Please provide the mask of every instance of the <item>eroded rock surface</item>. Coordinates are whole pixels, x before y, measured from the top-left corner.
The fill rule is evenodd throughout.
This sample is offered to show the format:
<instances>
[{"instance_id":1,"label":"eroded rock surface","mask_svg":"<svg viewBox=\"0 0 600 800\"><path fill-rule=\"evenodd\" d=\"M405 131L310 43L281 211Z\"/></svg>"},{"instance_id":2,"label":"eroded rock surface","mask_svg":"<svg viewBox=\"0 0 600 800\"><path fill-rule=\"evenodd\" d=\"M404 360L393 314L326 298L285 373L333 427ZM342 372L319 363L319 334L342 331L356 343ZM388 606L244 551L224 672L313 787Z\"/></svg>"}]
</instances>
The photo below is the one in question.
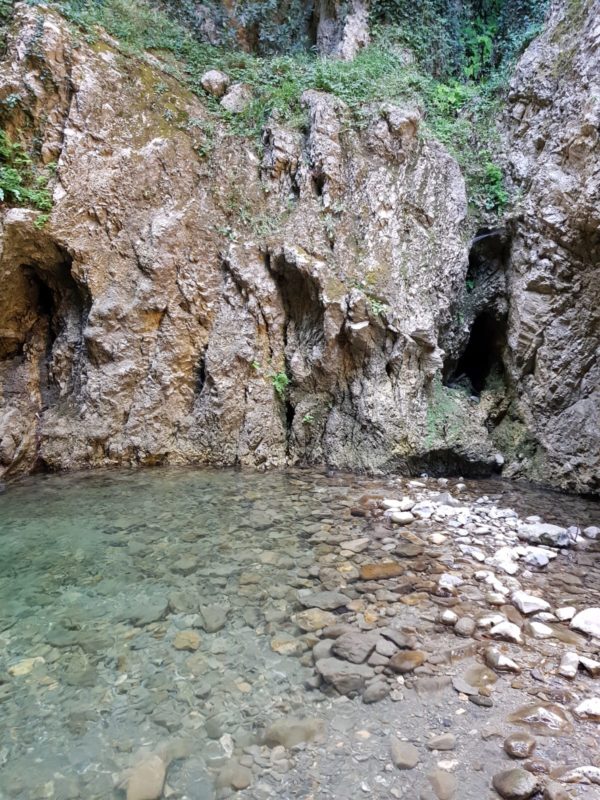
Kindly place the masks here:
<instances>
[{"instance_id":1,"label":"eroded rock surface","mask_svg":"<svg viewBox=\"0 0 600 800\"><path fill-rule=\"evenodd\" d=\"M458 166L442 146L423 134L419 109L384 104L369 108L364 127L354 127L342 101L312 89L301 98L309 122L302 133L272 119L265 123L261 155L251 140L232 136L201 100L178 83L158 56L128 57L106 36L91 46L47 7L19 6L0 71L0 98L20 97L3 105L3 127L30 150L35 141L42 164L56 164L51 218L42 226L38 212L15 208L1 211L0 304L0 476L11 477L39 468L66 469L124 464L190 463L266 467L304 463L363 470L479 474L502 470L576 491L598 492L600 472L598 330L598 0L556 10L545 33L524 54L512 83L507 137L513 180L522 193L522 204L507 228L478 235L471 250L464 182ZM349 59L366 41L366 2L344 4L320 4L321 50ZM206 91L217 96L228 90L229 75L205 73ZM253 100L249 86L233 84L222 100L243 88L243 103ZM398 507L397 514L410 524L414 511ZM532 566L548 556L531 550ZM404 557L416 546L406 542Z\"/></svg>"},{"instance_id":2,"label":"eroded rock surface","mask_svg":"<svg viewBox=\"0 0 600 800\"><path fill-rule=\"evenodd\" d=\"M267 466L303 461L377 470L401 467L445 448L445 433L431 424L434 383L442 361L437 332L449 318L451 299L462 285L466 260L464 183L457 164L439 144L418 137L419 117L412 109L380 108L364 133L345 128L346 108L331 96L311 90L303 98L310 124L305 138L274 123L266 127L262 163L252 147L216 130L208 148L201 124L208 114L201 102L165 73L153 56L139 61L123 57L109 39L94 47L73 39L69 28L54 11L24 6L18 11L0 78L0 96L18 92L22 99L5 124L15 138L26 116L33 120L44 160L57 160L53 213L44 227L36 227L37 212L14 208L3 213L0 315L2 334L0 441L1 471L10 476L41 466L60 469L123 463L202 462ZM453 459L476 470L493 463L494 451L485 427L485 415L463 400L472 435L453 445ZM289 389L278 393L273 387L283 372L290 378Z\"/></svg>"},{"instance_id":3,"label":"eroded rock surface","mask_svg":"<svg viewBox=\"0 0 600 800\"><path fill-rule=\"evenodd\" d=\"M597 491L600 485L600 287L598 268L600 261L600 183L598 176L600 151L600 3L596 1L559 4L544 34L528 49L518 65L510 90L508 149L513 178L523 197L512 227L514 234L509 275L510 312L509 325L509 361L511 378L517 389L519 412L530 432L527 438L514 429L517 463L513 468L572 490Z\"/></svg>"}]
</instances>

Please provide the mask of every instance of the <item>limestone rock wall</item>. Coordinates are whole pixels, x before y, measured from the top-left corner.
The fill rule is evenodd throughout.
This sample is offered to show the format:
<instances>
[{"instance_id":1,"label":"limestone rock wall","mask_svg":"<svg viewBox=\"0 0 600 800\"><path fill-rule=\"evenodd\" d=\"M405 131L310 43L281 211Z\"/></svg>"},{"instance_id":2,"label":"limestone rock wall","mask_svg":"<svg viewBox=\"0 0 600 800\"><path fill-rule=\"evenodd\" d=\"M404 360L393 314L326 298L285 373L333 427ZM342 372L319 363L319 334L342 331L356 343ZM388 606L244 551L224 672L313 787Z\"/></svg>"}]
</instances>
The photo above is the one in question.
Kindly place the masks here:
<instances>
[{"instance_id":1,"label":"limestone rock wall","mask_svg":"<svg viewBox=\"0 0 600 800\"><path fill-rule=\"evenodd\" d=\"M557 6L543 35L531 45L519 63L510 87L507 148L513 181L523 197L512 225L513 239L509 277L510 307L508 365L518 398L516 405L523 424L516 438L512 473L522 474L575 491L599 492L600 486L600 1L579 0Z\"/></svg>"},{"instance_id":2,"label":"limestone rock wall","mask_svg":"<svg viewBox=\"0 0 600 800\"><path fill-rule=\"evenodd\" d=\"M480 232L472 249L464 182L458 166L443 147L422 134L419 112L386 104L369 109L368 124L357 129L341 101L315 90L304 93L308 127L300 133L273 119L264 127L262 147L235 136L153 56L135 59L106 36L90 45L49 8L20 5L0 71L0 101L4 129L54 168L52 214L43 226L36 210L0 207L0 478L39 469L67 469L124 464L199 463L269 467L303 462L374 471L402 470L482 474L497 469L576 491L598 492L600 469L598 323L599 208L599 0L582 0L554 13L546 32L522 57L512 83L506 133L512 180L521 193L520 207L506 228Z\"/></svg>"},{"instance_id":3,"label":"limestone rock wall","mask_svg":"<svg viewBox=\"0 0 600 800\"><path fill-rule=\"evenodd\" d=\"M441 146L418 137L420 118L414 111L387 106L374 110L371 125L359 133L346 124L346 108L329 95L308 91L303 99L310 121L306 136L272 123L265 128L262 159L251 142L241 142L217 125L207 145L206 132L212 124L202 103L166 74L158 61L126 58L109 39L92 46L74 37L64 21L50 10L21 6L1 72L0 97L18 93L21 101L4 123L11 134L37 136L43 160L57 159L52 218L40 229L35 211L8 208L2 212L0 462L6 476L40 467L59 469L127 463L198 462L267 466L307 461L375 470L425 463L435 451L475 471L493 462L494 451L484 424L486 414L474 415L463 398L473 435L447 449L446 432L432 423L431 408L443 361L437 337L463 284L467 258L465 188L458 166ZM277 393L274 385L283 372L290 378L287 390Z\"/></svg>"}]
</instances>

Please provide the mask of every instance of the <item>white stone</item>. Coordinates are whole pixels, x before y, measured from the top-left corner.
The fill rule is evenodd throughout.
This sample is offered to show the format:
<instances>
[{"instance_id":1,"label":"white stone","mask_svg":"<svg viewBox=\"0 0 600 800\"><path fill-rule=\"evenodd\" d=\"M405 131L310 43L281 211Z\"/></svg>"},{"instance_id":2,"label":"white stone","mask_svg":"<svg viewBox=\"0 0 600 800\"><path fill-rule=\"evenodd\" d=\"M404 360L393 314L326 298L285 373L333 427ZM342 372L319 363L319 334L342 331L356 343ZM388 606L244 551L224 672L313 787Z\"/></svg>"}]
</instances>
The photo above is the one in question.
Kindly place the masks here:
<instances>
[{"instance_id":1,"label":"white stone","mask_svg":"<svg viewBox=\"0 0 600 800\"><path fill-rule=\"evenodd\" d=\"M490 631L490 633L493 637L521 644L523 641L520 629L517 625L508 621L504 621L494 626Z\"/></svg>"},{"instance_id":2,"label":"white stone","mask_svg":"<svg viewBox=\"0 0 600 800\"><path fill-rule=\"evenodd\" d=\"M594 677L600 677L600 662L581 655L579 659L582 666Z\"/></svg>"},{"instance_id":3,"label":"white stone","mask_svg":"<svg viewBox=\"0 0 600 800\"><path fill-rule=\"evenodd\" d=\"M432 544L436 545L440 545L444 543L447 539L447 537L440 533L434 533L430 535L429 540Z\"/></svg>"},{"instance_id":4,"label":"white stone","mask_svg":"<svg viewBox=\"0 0 600 800\"><path fill-rule=\"evenodd\" d=\"M587 526L583 531L584 537L594 540L598 539L600 536L600 528L595 526Z\"/></svg>"},{"instance_id":5,"label":"white stone","mask_svg":"<svg viewBox=\"0 0 600 800\"><path fill-rule=\"evenodd\" d=\"M487 647L484 653L484 658L487 665L492 668L498 671L511 672L516 673L520 672L519 666L511 659L493 647Z\"/></svg>"},{"instance_id":6,"label":"white stone","mask_svg":"<svg viewBox=\"0 0 600 800\"><path fill-rule=\"evenodd\" d=\"M458 617L456 613L449 609L445 609L440 616L440 620L443 624L448 625L454 625L458 621Z\"/></svg>"},{"instance_id":7,"label":"white stone","mask_svg":"<svg viewBox=\"0 0 600 800\"><path fill-rule=\"evenodd\" d=\"M459 548L464 555L472 557L475 560L479 562L485 562L486 558L485 553L481 549L468 545L460 545Z\"/></svg>"},{"instance_id":8,"label":"white stone","mask_svg":"<svg viewBox=\"0 0 600 800\"><path fill-rule=\"evenodd\" d=\"M554 637L555 634L552 628L542 622L532 620L527 623L528 633L537 639L545 639Z\"/></svg>"},{"instance_id":9,"label":"white stone","mask_svg":"<svg viewBox=\"0 0 600 800\"><path fill-rule=\"evenodd\" d=\"M368 537L364 537L356 539L345 541L340 544L340 546L342 549L350 551L354 553L360 553L364 551L368 547L370 540Z\"/></svg>"},{"instance_id":10,"label":"white stone","mask_svg":"<svg viewBox=\"0 0 600 800\"><path fill-rule=\"evenodd\" d=\"M408 511L395 511L391 513L390 517L393 522L402 526L407 525L413 522L415 518L413 514Z\"/></svg>"},{"instance_id":11,"label":"white stone","mask_svg":"<svg viewBox=\"0 0 600 800\"><path fill-rule=\"evenodd\" d=\"M569 679L573 679L577 673L579 665L579 656L574 652L567 652L563 654L558 670L559 674Z\"/></svg>"},{"instance_id":12,"label":"white stone","mask_svg":"<svg viewBox=\"0 0 600 800\"><path fill-rule=\"evenodd\" d=\"M513 593L511 597L511 601L518 609L522 613L526 615L541 611L546 611L550 609L550 603L540 598L521 590Z\"/></svg>"},{"instance_id":13,"label":"white stone","mask_svg":"<svg viewBox=\"0 0 600 800\"><path fill-rule=\"evenodd\" d=\"M491 628L502 623L502 622L506 621L506 617L502 614L498 613L492 613L483 616L478 619L478 626L482 628Z\"/></svg>"},{"instance_id":14,"label":"white stone","mask_svg":"<svg viewBox=\"0 0 600 800\"><path fill-rule=\"evenodd\" d=\"M569 621L575 616L576 612L576 608L572 606L557 608L555 613L557 618L561 621Z\"/></svg>"},{"instance_id":15,"label":"white stone","mask_svg":"<svg viewBox=\"0 0 600 800\"><path fill-rule=\"evenodd\" d=\"M600 638L600 608L596 607L592 607L583 610L576 614L571 621L570 627L574 629L598 638Z\"/></svg>"},{"instance_id":16,"label":"white stone","mask_svg":"<svg viewBox=\"0 0 600 800\"><path fill-rule=\"evenodd\" d=\"M596 720L600 720L600 697L595 697L584 700L575 707L574 712L578 717L586 719Z\"/></svg>"},{"instance_id":17,"label":"white stone","mask_svg":"<svg viewBox=\"0 0 600 800\"><path fill-rule=\"evenodd\" d=\"M438 580L438 585L439 589L444 590L451 591L464 583L463 579L459 576L448 573L443 573Z\"/></svg>"},{"instance_id":18,"label":"white stone","mask_svg":"<svg viewBox=\"0 0 600 800\"><path fill-rule=\"evenodd\" d=\"M402 501L400 500L389 498L384 498L382 502L382 506L386 509L396 509L400 507Z\"/></svg>"}]
</instances>

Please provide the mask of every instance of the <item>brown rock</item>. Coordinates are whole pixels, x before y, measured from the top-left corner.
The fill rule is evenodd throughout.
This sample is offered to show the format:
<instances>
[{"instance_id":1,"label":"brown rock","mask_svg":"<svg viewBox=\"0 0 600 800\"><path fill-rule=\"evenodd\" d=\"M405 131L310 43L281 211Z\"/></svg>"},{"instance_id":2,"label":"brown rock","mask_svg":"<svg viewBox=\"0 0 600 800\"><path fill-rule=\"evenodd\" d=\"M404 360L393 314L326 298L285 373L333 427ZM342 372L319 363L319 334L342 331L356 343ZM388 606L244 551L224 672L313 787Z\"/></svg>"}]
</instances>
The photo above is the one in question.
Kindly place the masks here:
<instances>
[{"instance_id":1,"label":"brown rock","mask_svg":"<svg viewBox=\"0 0 600 800\"><path fill-rule=\"evenodd\" d=\"M360 576L362 580L379 580L393 578L402 575L405 568L402 564L395 562L382 562L377 564L368 564L360 566Z\"/></svg>"},{"instance_id":2,"label":"brown rock","mask_svg":"<svg viewBox=\"0 0 600 800\"><path fill-rule=\"evenodd\" d=\"M503 771L495 775L492 782L494 788L503 799L508 800L526 800L538 792L540 788L540 784L537 778L530 773L522 769L517 768Z\"/></svg>"},{"instance_id":3,"label":"brown rock","mask_svg":"<svg viewBox=\"0 0 600 800\"><path fill-rule=\"evenodd\" d=\"M394 672L402 674L410 672L425 663L427 655L424 651L418 650L409 650L396 653L389 661L389 666Z\"/></svg>"},{"instance_id":4,"label":"brown rock","mask_svg":"<svg viewBox=\"0 0 600 800\"><path fill-rule=\"evenodd\" d=\"M198 650L201 642L201 638L197 632L193 630L186 630L182 631L179 631L175 636L173 640L173 646L178 650L194 651Z\"/></svg>"}]
</instances>

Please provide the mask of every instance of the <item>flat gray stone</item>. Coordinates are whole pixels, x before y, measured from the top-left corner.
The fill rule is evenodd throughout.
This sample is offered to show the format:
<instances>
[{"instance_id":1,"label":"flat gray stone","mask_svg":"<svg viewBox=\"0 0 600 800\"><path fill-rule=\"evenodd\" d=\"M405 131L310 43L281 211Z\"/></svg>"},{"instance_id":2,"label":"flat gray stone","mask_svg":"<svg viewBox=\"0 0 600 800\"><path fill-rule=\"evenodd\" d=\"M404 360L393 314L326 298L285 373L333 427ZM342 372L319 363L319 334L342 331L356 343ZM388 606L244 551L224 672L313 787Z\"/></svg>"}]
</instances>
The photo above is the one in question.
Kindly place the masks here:
<instances>
[{"instance_id":1,"label":"flat gray stone","mask_svg":"<svg viewBox=\"0 0 600 800\"><path fill-rule=\"evenodd\" d=\"M392 761L397 768L403 770L407 770L412 769L416 766L420 759L419 750L411 743L402 741L392 736L390 740L390 749Z\"/></svg>"}]
</instances>

